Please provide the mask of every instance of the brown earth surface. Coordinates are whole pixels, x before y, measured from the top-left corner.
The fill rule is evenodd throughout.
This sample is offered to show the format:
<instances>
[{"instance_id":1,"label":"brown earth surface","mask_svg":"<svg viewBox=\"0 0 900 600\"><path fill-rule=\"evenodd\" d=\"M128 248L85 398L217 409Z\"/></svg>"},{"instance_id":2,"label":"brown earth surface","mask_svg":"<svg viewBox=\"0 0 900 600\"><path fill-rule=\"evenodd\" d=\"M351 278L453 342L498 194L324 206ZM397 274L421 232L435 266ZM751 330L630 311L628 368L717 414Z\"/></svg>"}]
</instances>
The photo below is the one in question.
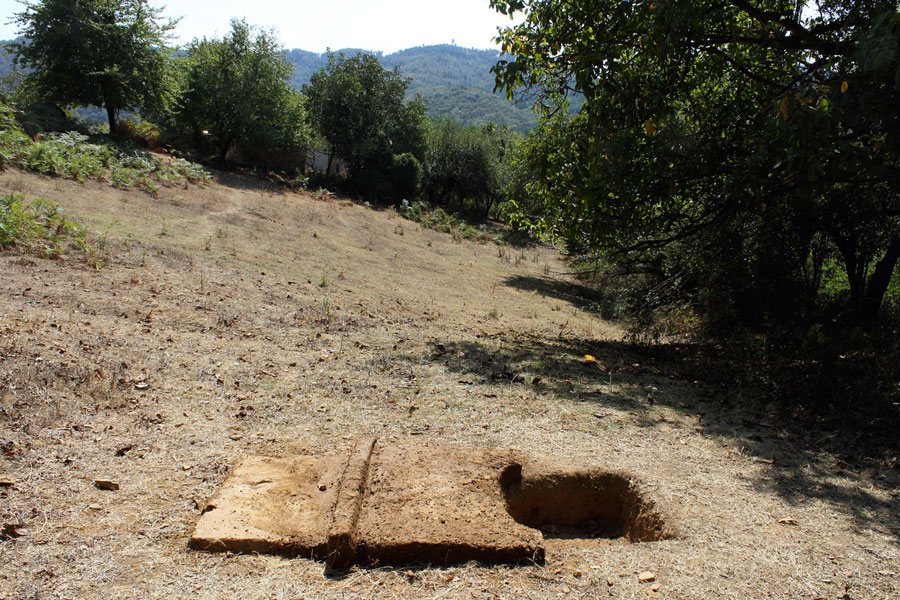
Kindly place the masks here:
<instances>
[{"instance_id":1,"label":"brown earth surface","mask_svg":"<svg viewBox=\"0 0 900 600\"><path fill-rule=\"evenodd\" d=\"M390 210L379 211L321 194L285 192L237 175L221 175L207 188L163 188L158 196L7 171L0 174L0 192L55 199L73 217L106 236L107 267L93 271L75 256L53 261L7 253L0 259L0 598L809 598L897 599L900 595L900 475L896 456L852 458L827 451L838 432L812 431L735 409L741 386L712 387L692 365L703 348L689 345L638 346L625 341L621 330L592 311L552 250L458 241L406 221ZM679 536L650 544L547 538L546 565L521 567L469 564L441 569L358 568L327 577L320 562L301 558L207 553L186 547L201 510L244 456L344 455L365 434L388 443L413 439L449 447L509 448L579 468L634 473L660 508L677 515ZM120 489L99 489L99 480L117 484Z\"/></svg>"}]
</instances>

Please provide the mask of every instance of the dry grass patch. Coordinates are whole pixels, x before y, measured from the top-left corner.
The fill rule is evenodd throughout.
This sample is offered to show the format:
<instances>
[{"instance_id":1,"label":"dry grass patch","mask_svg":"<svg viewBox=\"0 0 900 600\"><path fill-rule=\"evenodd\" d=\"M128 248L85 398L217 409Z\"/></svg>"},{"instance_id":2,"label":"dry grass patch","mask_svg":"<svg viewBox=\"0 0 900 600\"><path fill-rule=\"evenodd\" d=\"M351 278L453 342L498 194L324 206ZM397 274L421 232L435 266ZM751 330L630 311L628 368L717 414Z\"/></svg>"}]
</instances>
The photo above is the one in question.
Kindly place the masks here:
<instances>
[{"instance_id":1,"label":"dry grass patch","mask_svg":"<svg viewBox=\"0 0 900 600\"><path fill-rule=\"evenodd\" d=\"M556 256L545 248L527 249L521 261L498 256L497 245L459 241L404 220L391 211L376 211L338 199L290 193L236 175L220 175L205 189L178 190L179 202L89 182L81 184L8 171L0 175L0 192L52 199L92 231L108 231L109 264L98 272L77 261L0 256L0 477L14 482L0 489L0 560L0 597L285 598L491 598L602 597L729 598L894 598L900 596L900 475L891 456L856 458L831 454L815 444L824 433L768 422L721 402L731 390L705 384L701 373L684 380L671 361L689 361L692 349L671 349L668 357L622 342L622 332L567 295ZM546 568L464 567L432 570L357 569L336 580L325 578L321 563L270 557L209 555L185 547L200 509L243 455L337 454L365 433L387 442L413 437L446 445L517 449L582 468L621 470L638 475L655 501L677 514L680 537L646 544L566 543L548 545ZM93 484L100 477L121 484L118 491L99 490ZM653 584L637 581L644 570L656 574Z\"/></svg>"}]
</instances>

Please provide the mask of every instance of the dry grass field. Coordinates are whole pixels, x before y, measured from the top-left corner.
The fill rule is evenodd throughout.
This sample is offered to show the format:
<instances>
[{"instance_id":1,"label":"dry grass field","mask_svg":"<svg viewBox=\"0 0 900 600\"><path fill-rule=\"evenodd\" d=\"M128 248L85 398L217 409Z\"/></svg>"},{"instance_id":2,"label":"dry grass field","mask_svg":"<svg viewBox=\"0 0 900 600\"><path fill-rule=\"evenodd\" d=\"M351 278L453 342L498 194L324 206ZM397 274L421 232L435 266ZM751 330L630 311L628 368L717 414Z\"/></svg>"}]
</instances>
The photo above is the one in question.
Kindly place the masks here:
<instances>
[{"instance_id":1,"label":"dry grass field","mask_svg":"<svg viewBox=\"0 0 900 600\"><path fill-rule=\"evenodd\" d=\"M163 188L156 197L95 182L82 184L9 170L0 174L0 192L53 199L73 218L104 235L107 266L95 271L73 254L59 261L9 253L0 257L0 598L197 598L272 599L361 598L460 598L900 599L900 473L896 456L851 459L828 451L829 434L766 419L720 402L736 390L706 381L694 346L644 347L625 342L622 330L591 312L554 251L455 240L397 216L323 194L287 192L239 175L220 174L207 187ZM509 448L569 464L627 471L637 477L678 528L678 538L650 543L549 540L546 566L485 566L474 563L447 568L361 568L329 575L321 562L266 556L203 553L186 548L200 508L244 455L332 454L347 450L359 435L377 435L383 444L412 439L449 445ZM118 491L97 489L98 478L119 483ZM645 570L654 573L653 582L638 581Z\"/></svg>"}]
</instances>

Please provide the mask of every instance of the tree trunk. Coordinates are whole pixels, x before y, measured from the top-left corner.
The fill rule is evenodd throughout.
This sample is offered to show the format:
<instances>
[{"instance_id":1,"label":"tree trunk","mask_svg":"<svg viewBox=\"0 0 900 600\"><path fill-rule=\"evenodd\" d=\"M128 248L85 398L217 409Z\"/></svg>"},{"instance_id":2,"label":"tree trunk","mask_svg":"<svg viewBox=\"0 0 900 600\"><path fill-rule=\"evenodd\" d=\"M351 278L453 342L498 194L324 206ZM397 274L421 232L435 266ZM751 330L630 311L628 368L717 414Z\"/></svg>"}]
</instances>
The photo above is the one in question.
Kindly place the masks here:
<instances>
[{"instance_id":1,"label":"tree trunk","mask_svg":"<svg viewBox=\"0 0 900 600\"><path fill-rule=\"evenodd\" d=\"M232 144L234 139L233 137L229 137L222 145L220 148L220 159L222 166L226 165L226 159L227 153L230 148Z\"/></svg>"},{"instance_id":2,"label":"tree trunk","mask_svg":"<svg viewBox=\"0 0 900 600\"><path fill-rule=\"evenodd\" d=\"M118 133L116 119L116 110L108 101L105 102L105 106L108 118L110 135L112 137L116 137Z\"/></svg>"},{"instance_id":3,"label":"tree trunk","mask_svg":"<svg viewBox=\"0 0 900 600\"><path fill-rule=\"evenodd\" d=\"M331 153L329 154L328 163L326 169L326 174L329 176L333 175L332 169L333 167L333 163L335 156L335 148L333 144L331 148Z\"/></svg>"},{"instance_id":4,"label":"tree trunk","mask_svg":"<svg viewBox=\"0 0 900 600\"><path fill-rule=\"evenodd\" d=\"M859 321L871 321L875 319L880 311L884 296L890 283L892 276L900 256L900 237L894 237L881 260L876 264L875 269L870 278L864 294L858 307L857 314Z\"/></svg>"}]
</instances>

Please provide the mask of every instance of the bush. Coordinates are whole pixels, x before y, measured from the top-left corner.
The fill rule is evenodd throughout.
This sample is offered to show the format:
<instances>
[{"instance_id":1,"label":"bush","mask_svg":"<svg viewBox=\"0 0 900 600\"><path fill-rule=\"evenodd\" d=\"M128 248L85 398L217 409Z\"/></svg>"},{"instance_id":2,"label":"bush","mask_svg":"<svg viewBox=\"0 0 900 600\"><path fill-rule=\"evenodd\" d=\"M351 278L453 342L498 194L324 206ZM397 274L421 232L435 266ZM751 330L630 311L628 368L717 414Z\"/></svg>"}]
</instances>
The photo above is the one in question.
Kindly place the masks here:
<instances>
[{"instance_id":1,"label":"bush","mask_svg":"<svg viewBox=\"0 0 900 600\"><path fill-rule=\"evenodd\" d=\"M422 177L422 167L420 162L416 157L409 153L402 154L393 156L392 164L390 170L390 177L395 191L395 195L400 198L412 198L417 196L419 184Z\"/></svg>"},{"instance_id":2,"label":"bush","mask_svg":"<svg viewBox=\"0 0 900 600\"><path fill-rule=\"evenodd\" d=\"M15 194L0 198L0 249L5 250L15 248L47 258L59 255L63 251L62 243L68 236L74 236L78 239L84 240L83 229L72 222L65 219L61 209L54 203L40 198L27 204L21 195Z\"/></svg>"},{"instance_id":3,"label":"bush","mask_svg":"<svg viewBox=\"0 0 900 600\"><path fill-rule=\"evenodd\" d=\"M122 188L137 187L155 195L162 185L172 185L185 180L201 184L211 179L211 174L200 166L182 159L162 160L148 153L133 147L129 148L113 143L102 137L93 138L75 131L58 134L47 134L38 140L33 140L22 128L11 105L0 102L0 168L11 166L48 175L69 178L80 181L90 178L110 181L114 186ZM123 122L123 131L132 131L133 135L150 142L155 128L147 122Z\"/></svg>"},{"instance_id":4,"label":"bush","mask_svg":"<svg viewBox=\"0 0 900 600\"><path fill-rule=\"evenodd\" d=\"M517 136L510 129L489 124L482 127L464 127L452 121L445 120L434 125L428 133L423 192L427 200L433 204L471 213L485 219L502 200L510 173L510 159L518 142Z\"/></svg>"},{"instance_id":5,"label":"bush","mask_svg":"<svg viewBox=\"0 0 900 600\"><path fill-rule=\"evenodd\" d=\"M118 123L118 134L119 138L144 148L155 150L160 148L160 130L156 125L139 118L135 120L125 120Z\"/></svg>"}]
</instances>

